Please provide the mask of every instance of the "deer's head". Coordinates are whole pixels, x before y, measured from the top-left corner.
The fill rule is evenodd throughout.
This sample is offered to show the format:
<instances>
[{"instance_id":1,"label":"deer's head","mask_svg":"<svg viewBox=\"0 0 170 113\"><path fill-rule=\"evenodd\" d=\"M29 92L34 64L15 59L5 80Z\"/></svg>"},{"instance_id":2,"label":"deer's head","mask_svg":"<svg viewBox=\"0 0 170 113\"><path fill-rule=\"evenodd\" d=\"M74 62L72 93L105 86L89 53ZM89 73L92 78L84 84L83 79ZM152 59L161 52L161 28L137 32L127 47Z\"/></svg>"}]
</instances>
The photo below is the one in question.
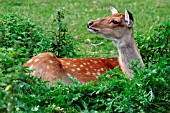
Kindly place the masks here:
<instances>
[{"instance_id":1,"label":"deer's head","mask_svg":"<svg viewBox=\"0 0 170 113\"><path fill-rule=\"evenodd\" d=\"M117 11L114 7L109 8L111 9L112 15L106 18L99 19L97 20L93 20L89 22L88 23L87 28L88 26L88 30L92 33L95 33L99 35L104 37L104 38L112 40L119 46L122 44L127 43L128 43L128 40L132 41L130 40L132 39L127 39L128 36L129 38L132 33L132 27L134 22L132 14L127 10L125 10L125 14L122 14Z\"/></svg>"}]
</instances>

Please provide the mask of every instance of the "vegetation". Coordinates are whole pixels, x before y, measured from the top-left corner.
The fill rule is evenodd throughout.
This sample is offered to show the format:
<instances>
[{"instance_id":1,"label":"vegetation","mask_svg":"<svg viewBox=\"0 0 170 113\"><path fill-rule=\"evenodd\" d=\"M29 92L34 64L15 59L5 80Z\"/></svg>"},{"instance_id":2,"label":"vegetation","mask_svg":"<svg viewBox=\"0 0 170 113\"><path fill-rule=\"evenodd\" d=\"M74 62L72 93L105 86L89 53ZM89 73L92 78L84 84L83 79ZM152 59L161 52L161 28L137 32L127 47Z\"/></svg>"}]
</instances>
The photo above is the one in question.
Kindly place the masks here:
<instances>
[{"instance_id":1,"label":"vegetation","mask_svg":"<svg viewBox=\"0 0 170 113\"><path fill-rule=\"evenodd\" d=\"M107 2L101 1L100 4L95 0L92 3L94 8L89 5L90 0L77 2L73 0L63 1L58 0L57 3L52 0L42 2L41 0L25 2L19 0L14 2L8 1L2 1L0 8L2 12L0 18L0 98L0 112L17 112L21 113L30 112L39 112L43 113L52 112L60 113L65 112L71 113L82 112L126 112L130 113L135 112L169 112L170 102L170 75L170 46L169 42L170 32L170 22L165 15L168 14L168 1L164 0L160 2L159 0L155 1L157 5L148 7L148 3L152 3L154 1L141 2L143 1L133 2L131 0L125 1L119 1L118 4L114 4L109 0ZM135 36L141 53L146 65L139 69L137 66L138 62L133 62L132 70L135 72L134 77L132 81L128 81L130 80L116 68L116 69L106 72L103 76L99 77L99 82L95 84L93 81L82 85L79 84L77 80L71 79L75 83L72 85L63 84L60 80L56 85L50 86L45 85L47 81L43 81L39 78L28 75L32 72L27 70L21 65L32 56L42 52L49 51L55 52L55 54L61 57L105 57L110 55L110 52L115 46L107 46L112 43L109 41L105 41L106 45L96 48L89 47L88 42L84 45L82 44L84 39L89 38L94 44L104 40L96 36L88 34L86 32L85 26L88 20L92 19L92 14L95 19L102 16L100 15L107 10L103 9L111 5L126 7L127 6L130 8L134 7L134 15L137 15L137 19L135 29L140 29L144 34L138 31L135 32ZM67 7L64 9L72 8L71 12L64 12L69 15L64 20L63 9L57 17L53 16L48 22L49 14L57 14L54 10L47 8L54 8L58 3L61 7L68 4L73 7ZM147 8L152 9L156 9L156 11L150 9L150 14L145 14ZM16 11L19 13L6 14L6 11L10 12ZM97 51L98 53L91 56L90 55L92 51ZM87 15L86 21L81 20L84 15ZM83 50L87 49L87 48L91 51L86 54ZM73 39L69 34L70 33L77 38ZM155 18L154 14L156 13L161 14ZM70 25L69 27L64 23L65 21ZM35 7L37 12L32 13ZM139 15L137 10L142 11ZM75 47L82 49L81 52ZM139 8L140 9L135 9L134 5ZM77 12L78 12L78 14L71 16ZM147 20L144 15L150 19ZM75 23L75 25L69 24L71 23ZM153 28L149 28L152 24ZM39 6L44 6L43 9ZM49 12L44 11L48 9ZM83 6L83 12L81 6ZM100 6L102 9L98 9ZM162 9L163 6L166 9ZM70 32L74 31L74 34ZM84 37L81 40L80 37Z\"/></svg>"},{"instance_id":2,"label":"vegetation","mask_svg":"<svg viewBox=\"0 0 170 113\"><path fill-rule=\"evenodd\" d=\"M150 62L148 61L157 62L161 59L159 58L163 58L163 56L167 56L165 57L170 58L170 49L169 51L170 43L170 21L165 21L164 24L159 24L155 27L157 28L150 28L149 33L150 35L145 38L143 37L140 37L141 35L138 35L140 38L138 38L138 42L141 54L142 54L142 59L143 57L144 62Z\"/></svg>"},{"instance_id":3,"label":"vegetation","mask_svg":"<svg viewBox=\"0 0 170 113\"><path fill-rule=\"evenodd\" d=\"M60 58L63 57L75 57L77 56L74 50L74 46L73 48L74 42L74 38L70 36L67 32L68 32L68 27L67 29L66 23L65 25L62 21L64 18L64 12L63 10L59 10L57 13L57 17L55 18L53 23L57 26L54 31L50 31L52 35L52 37L51 41L49 36L48 40L46 40L49 44L48 44L50 49L48 50L50 51L54 53L55 53L56 57ZM48 42L50 41L50 43Z\"/></svg>"}]
</instances>

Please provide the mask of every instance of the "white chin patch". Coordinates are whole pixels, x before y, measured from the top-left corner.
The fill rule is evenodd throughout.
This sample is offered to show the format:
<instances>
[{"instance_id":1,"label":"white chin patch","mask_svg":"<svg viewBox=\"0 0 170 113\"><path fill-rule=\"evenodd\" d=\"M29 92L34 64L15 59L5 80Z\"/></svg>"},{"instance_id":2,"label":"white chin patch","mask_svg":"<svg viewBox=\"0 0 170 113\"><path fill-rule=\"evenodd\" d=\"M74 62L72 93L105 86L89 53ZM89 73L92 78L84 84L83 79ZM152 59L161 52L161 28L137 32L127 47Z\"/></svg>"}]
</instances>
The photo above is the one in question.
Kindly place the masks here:
<instances>
[{"instance_id":1,"label":"white chin patch","mask_svg":"<svg viewBox=\"0 0 170 113\"><path fill-rule=\"evenodd\" d=\"M91 31L89 32L96 34L94 33L98 33L92 29L88 29L88 31Z\"/></svg>"}]
</instances>

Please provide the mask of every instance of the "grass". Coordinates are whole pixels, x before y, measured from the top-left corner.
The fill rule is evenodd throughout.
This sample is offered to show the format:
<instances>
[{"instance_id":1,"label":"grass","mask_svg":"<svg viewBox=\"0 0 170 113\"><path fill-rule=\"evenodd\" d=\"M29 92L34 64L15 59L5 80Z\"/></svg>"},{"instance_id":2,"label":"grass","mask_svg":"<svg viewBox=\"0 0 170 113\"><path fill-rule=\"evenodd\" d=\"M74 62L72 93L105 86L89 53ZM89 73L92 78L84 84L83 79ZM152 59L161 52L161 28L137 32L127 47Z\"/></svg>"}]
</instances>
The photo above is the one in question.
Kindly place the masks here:
<instances>
[{"instance_id":1,"label":"grass","mask_svg":"<svg viewBox=\"0 0 170 113\"><path fill-rule=\"evenodd\" d=\"M80 57L113 57L117 56L117 52L115 47L111 41L106 40L88 32L86 26L88 21L99 18L106 17L110 15L109 6L113 6L119 10L120 12L124 13L125 8L129 10L133 14L135 21L134 28L135 32L139 32L143 35L147 35L148 31L151 26L156 26L159 22L164 21L170 18L170 9L169 11L170 4L169 0L147 0L143 1L139 0L133 1L135 0L92 0L94 1L88 0L0 0L0 17L4 14L11 13L16 13L22 16L28 17L31 21L38 25L43 26L47 30L53 29L52 22L54 16L55 18L57 10L62 8L66 10L65 21L68 25L70 34L76 39L77 54L83 55ZM92 43L98 43L102 41L106 43L102 46L96 47L90 46L89 42L85 40L90 39Z\"/></svg>"}]
</instances>

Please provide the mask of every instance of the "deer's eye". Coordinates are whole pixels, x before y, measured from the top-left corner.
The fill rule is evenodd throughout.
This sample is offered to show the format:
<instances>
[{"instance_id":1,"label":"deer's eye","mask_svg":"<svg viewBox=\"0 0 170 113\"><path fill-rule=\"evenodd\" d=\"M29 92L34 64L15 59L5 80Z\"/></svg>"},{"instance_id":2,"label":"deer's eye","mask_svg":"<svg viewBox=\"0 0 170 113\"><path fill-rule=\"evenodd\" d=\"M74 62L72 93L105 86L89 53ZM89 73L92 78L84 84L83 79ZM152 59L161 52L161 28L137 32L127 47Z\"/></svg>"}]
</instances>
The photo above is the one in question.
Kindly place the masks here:
<instances>
[{"instance_id":1,"label":"deer's eye","mask_svg":"<svg viewBox=\"0 0 170 113\"><path fill-rule=\"evenodd\" d=\"M119 22L115 20L112 20L111 23L118 24L119 24Z\"/></svg>"}]
</instances>

